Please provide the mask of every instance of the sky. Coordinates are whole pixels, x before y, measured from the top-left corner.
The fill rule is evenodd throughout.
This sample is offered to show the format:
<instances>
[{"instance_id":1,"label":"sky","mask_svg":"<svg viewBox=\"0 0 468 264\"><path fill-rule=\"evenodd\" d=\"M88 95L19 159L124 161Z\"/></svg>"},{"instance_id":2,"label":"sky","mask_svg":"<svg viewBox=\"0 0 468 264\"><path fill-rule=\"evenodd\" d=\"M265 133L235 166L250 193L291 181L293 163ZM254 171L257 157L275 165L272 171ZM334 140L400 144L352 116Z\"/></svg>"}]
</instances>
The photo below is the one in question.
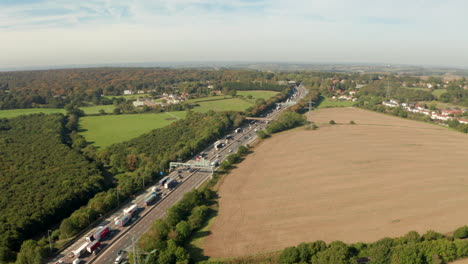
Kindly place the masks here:
<instances>
[{"instance_id":1,"label":"sky","mask_svg":"<svg viewBox=\"0 0 468 264\"><path fill-rule=\"evenodd\" d=\"M0 0L0 68L15 68L40 66L93 64L168 62L238 61L316 63L373 63L468 67L468 36L464 31L468 26L467 10L468 1L461 0L232 0L38 0Z\"/></svg>"}]
</instances>

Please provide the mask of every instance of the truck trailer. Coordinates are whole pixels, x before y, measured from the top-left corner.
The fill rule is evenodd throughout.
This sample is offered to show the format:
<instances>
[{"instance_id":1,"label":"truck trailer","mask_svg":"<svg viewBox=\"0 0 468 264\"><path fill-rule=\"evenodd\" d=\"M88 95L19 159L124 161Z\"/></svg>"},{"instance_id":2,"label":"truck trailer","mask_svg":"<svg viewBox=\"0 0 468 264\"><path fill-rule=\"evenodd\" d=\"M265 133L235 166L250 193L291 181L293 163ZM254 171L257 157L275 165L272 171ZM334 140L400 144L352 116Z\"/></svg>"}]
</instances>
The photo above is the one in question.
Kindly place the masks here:
<instances>
[{"instance_id":1,"label":"truck trailer","mask_svg":"<svg viewBox=\"0 0 468 264\"><path fill-rule=\"evenodd\" d=\"M91 242L93 242L95 240L93 235L89 235L85 237L86 241Z\"/></svg>"},{"instance_id":2,"label":"truck trailer","mask_svg":"<svg viewBox=\"0 0 468 264\"><path fill-rule=\"evenodd\" d=\"M129 214L124 214L124 215L118 218L116 218L114 223L116 226L120 226L122 227L126 225L131 218L132 216Z\"/></svg>"},{"instance_id":3,"label":"truck trailer","mask_svg":"<svg viewBox=\"0 0 468 264\"><path fill-rule=\"evenodd\" d=\"M86 248L86 249L89 253L93 253L93 252L96 248L100 246L100 242L96 240L95 241L90 243Z\"/></svg>"},{"instance_id":4,"label":"truck trailer","mask_svg":"<svg viewBox=\"0 0 468 264\"><path fill-rule=\"evenodd\" d=\"M123 210L124 214L128 214L132 215L136 210L137 209L137 205L136 204L132 204L131 206L125 209L124 208L124 212Z\"/></svg>"},{"instance_id":5,"label":"truck trailer","mask_svg":"<svg viewBox=\"0 0 468 264\"><path fill-rule=\"evenodd\" d=\"M170 178L170 176L167 176L163 178L157 183L161 186L165 186L164 185Z\"/></svg>"},{"instance_id":6,"label":"truck trailer","mask_svg":"<svg viewBox=\"0 0 468 264\"><path fill-rule=\"evenodd\" d=\"M178 181L177 183L177 180L173 179L170 179L170 180L166 182L164 186L166 189L170 189L177 185Z\"/></svg>"},{"instance_id":7,"label":"truck trailer","mask_svg":"<svg viewBox=\"0 0 468 264\"><path fill-rule=\"evenodd\" d=\"M145 198L144 203L147 206L151 205L153 202L157 197L158 196L157 193L154 192L152 193Z\"/></svg>"},{"instance_id":8,"label":"truck trailer","mask_svg":"<svg viewBox=\"0 0 468 264\"><path fill-rule=\"evenodd\" d=\"M85 242L87 243L82 244L79 248L72 252L74 256L78 258L87 251L86 250L86 249L89 244L89 242Z\"/></svg>"},{"instance_id":9,"label":"truck trailer","mask_svg":"<svg viewBox=\"0 0 468 264\"><path fill-rule=\"evenodd\" d=\"M110 229L108 226L103 227L102 225L101 227L99 227L97 232L94 234L94 238L99 241L103 238L109 233Z\"/></svg>"}]
</instances>

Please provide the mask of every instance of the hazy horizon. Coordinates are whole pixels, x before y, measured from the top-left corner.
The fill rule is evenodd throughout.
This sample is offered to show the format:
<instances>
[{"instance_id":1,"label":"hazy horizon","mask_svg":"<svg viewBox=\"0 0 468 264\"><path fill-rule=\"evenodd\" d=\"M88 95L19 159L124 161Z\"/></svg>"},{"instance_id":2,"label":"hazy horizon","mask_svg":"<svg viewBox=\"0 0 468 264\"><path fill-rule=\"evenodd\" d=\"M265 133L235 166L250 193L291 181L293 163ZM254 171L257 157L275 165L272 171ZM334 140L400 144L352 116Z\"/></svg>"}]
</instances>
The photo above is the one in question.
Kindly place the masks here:
<instances>
[{"instance_id":1,"label":"hazy horizon","mask_svg":"<svg viewBox=\"0 0 468 264\"><path fill-rule=\"evenodd\" d=\"M435 67L468 67L468 55L466 49L468 38L458 30L468 24L468 20L464 19L464 11L468 9L468 3L458 0L447 2L432 0L405 1L399 0L388 2L364 0L357 1L331 0L296 0L291 1L269 0L158 0L154 1L92 0L85 3L61 0L0 0L0 34L4 41L0 42L0 69L42 68L64 65L99 65L151 63L251 62L266 63L275 62L313 64L390 64Z\"/></svg>"}]
</instances>

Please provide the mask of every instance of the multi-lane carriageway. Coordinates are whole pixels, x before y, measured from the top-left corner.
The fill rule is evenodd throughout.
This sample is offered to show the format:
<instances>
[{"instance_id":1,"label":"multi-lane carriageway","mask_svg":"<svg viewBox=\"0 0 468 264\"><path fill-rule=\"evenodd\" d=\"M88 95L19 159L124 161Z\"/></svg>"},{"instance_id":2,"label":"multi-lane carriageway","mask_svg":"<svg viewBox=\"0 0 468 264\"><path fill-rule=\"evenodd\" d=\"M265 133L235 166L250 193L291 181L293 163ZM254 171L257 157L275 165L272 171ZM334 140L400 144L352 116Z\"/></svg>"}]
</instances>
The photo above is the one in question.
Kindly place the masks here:
<instances>
[{"instance_id":1,"label":"multi-lane carriageway","mask_svg":"<svg viewBox=\"0 0 468 264\"><path fill-rule=\"evenodd\" d=\"M172 189L165 189L161 186L157 186L160 197L158 201L150 206L146 207L143 202L146 196L153 192L154 186L150 186L146 191L128 203L121 207L126 208L132 204L137 204L138 208L136 215L125 227L114 226L114 219L122 215L122 209L103 220L99 225L111 227L112 231L101 242L100 250L96 255L87 253L80 257L85 263L96 263L100 264L113 263L117 256L120 250L128 250L132 245L141 235L149 230L151 224L157 219L164 217L166 210L180 200L184 194L200 186L211 177L211 172L200 170L190 171L184 168L177 168L169 175L180 183ZM257 137L255 131L266 128L266 123L252 121L252 123L243 127L241 133L231 133L232 137L227 145L219 150L215 150L213 146L207 148L202 152L207 154L204 158L212 161L218 159L222 161L231 153L235 153L240 145L244 145L251 144ZM93 233L94 229L65 249L49 263L55 263L59 262L68 263L72 263L76 258L70 254L85 242L85 237ZM305 96L306 92L304 88L299 86L291 97L291 100L296 100ZM264 118L275 119L284 108L275 110L267 114Z\"/></svg>"}]
</instances>

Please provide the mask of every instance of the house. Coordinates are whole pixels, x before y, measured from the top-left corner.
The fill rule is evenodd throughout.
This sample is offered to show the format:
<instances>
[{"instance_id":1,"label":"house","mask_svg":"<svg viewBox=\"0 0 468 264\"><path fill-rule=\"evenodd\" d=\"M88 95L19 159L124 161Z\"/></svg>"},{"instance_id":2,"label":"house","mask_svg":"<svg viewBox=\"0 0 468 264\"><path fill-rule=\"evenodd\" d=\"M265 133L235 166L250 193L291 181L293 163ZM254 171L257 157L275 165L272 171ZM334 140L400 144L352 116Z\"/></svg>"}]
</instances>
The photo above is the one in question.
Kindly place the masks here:
<instances>
[{"instance_id":1,"label":"house","mask_svg":"<svg viewBox=\"0 0 468 264\"><path fill-rule=\"evenodd\" d=\"M419 112L425 115L431 116L432 114L433 113L429 110L423 110Z\"/></svg>"},{"instance_id":2,"label":"house","mask_svg":"<svg viewBox=\"0 0 468 264\"><path fill-rule=\"evenodd\" d=\"M452 118L448 116L436 113L437 112L433 112L431 116L431 119L446 121L451 120Z\"/></svg>"},{"instance_id":3,"label":"house","mask_svg":"<svg viewBox=\"0 0 468 264\"><path fill-rule=\"evenodd\" d=\"M143 101L135 100L137 101L133 101L132 104L136 107L141 107L145 105Z\"/></svg>"},{"instance_id":4,"label":"house","mask_svg":"<svg viewBox=\"0 0 468 264\"><path fill-rule=\"evenodd\" d=\"M161 103L157 103L152 100L146 99L141 99L143 100L138 99L135 101L131 103L136 107L142 107L146 105L146 106L150 107L154 107L160 104Z\"/></svg>"},{"instance_id":5,"label":"house","mask_svg":"<svg viewBox=\"0 0 468 264\"><path fill-rule=\"evenodd\" d=\"M460 118L458 120L460 124L468 124L468 119Z\"/></svg>"},{"instance_id":6,"label":"house","mask_svg":"<svg viewBox=\"0 0 468 264\"><path fill-rule=\"evenodd\" d=\"M393 99L391 99L390 102L394 104L399 105L399 102L397 100Z\"/></svg>"},{"instance_id":7,"label":"house","mask_svg":"<svg viewBox=\"0 0 468 264\"><path fill-rule=\"evenodd\" d=\"M463 113L464 111L458 108L455 108L453 109L448 108L446 109L441 110L441 114L448 116L451 115L458 115Z\"/></svg>"},{"instance_id":8,"label":"house","mask_svg":"<svg viewBox=\"0 0 468 264\"><path fill-rule=\"evenodd\" d=\"M358 92L355 90L351 90L350 92L349 90L349 95L353 96Z\"/></svg>"},{"instance_id":9,"label":"house","mask_svg":"<svg viewBox=\"0 0 468 264\"><path fill-rule=\"evenodd\" d=\"M124 90L124 95L132 95L135 93L131 90Z\"/></svg>"},{"instance_id":10,"label":"house","mask_svg":"<svg viewBox=\"0 0 468 264\"><path fill-rule=\"evenodd\" d=\"M146 92L142 90L138 90L137 93L140 94L144 94Z\"/></svg>"},{"instance_id":11,"label":"house","mask_svg":"<svg viewBox=\"0 0 468 264\"><path fill-rule=\"evenodd\" d=\"M426 109L423 105L416 105L416 107L415 108L420 111L422 111Z\"/></svg>"},{"instance_id":12,"label":"house","mask_svg":"<svg viewBox=\"0 0 468 264\"><path fill-rule=\"evenodd\" d=\"M213 89L214 87L215 86L211 84L206 87L209 89Z\"/></svg>"},{"instance_id":13,"label":"house","mask_svg":"<svg viewBox=\"0 0 468 264\"><path fill-rule=\"evenodd\" d=\"M350 100L354 99L350 96L342 95L337 98L340 100Z\"/></svg>"},{"instance_id":14,"label":"house","mask_svg":"<svg viewBox=\"0 0 468 264\"><path fill-rule=\"evenodd\" d=\"M384 101L383 103L382 101L382 105L390 107L398 107L399 105L400 104L390 101Z\"/></svg>"}]
</instances>

